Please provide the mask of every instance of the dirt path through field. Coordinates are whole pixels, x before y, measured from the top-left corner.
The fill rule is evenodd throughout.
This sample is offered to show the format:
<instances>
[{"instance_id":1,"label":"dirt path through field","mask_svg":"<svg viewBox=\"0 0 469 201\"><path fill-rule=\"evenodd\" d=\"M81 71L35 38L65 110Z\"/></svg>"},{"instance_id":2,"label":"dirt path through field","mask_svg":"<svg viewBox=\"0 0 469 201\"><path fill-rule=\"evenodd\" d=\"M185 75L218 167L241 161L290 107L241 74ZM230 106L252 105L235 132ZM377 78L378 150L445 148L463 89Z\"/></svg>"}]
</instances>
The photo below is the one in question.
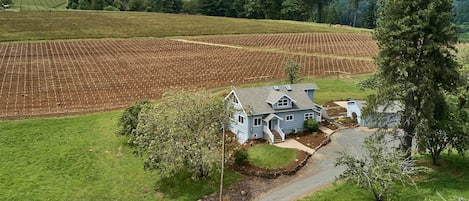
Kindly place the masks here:
<instances>
[{"instance_id":1,"label":"dirt path through field","mask_svg":"<svg viewBox=\"0 0 469 201\"><path fill-rule=\"evenodd\" d=\"M345 56L332 54L316 53L300 51L289 51L276 48L259 47L245 46L235 45L231 45L215 43L206 42L183 39L170 39L172 40L180 42L195 44L199 44L212 46L225 47L231 48L242 49L253 51L257 51L274 53L278 53L290 55L305 56L313 56L323 58L345 59L347 60L368 61L372 61L374 60L370 57Z\"/></svg>"}]
</instances>

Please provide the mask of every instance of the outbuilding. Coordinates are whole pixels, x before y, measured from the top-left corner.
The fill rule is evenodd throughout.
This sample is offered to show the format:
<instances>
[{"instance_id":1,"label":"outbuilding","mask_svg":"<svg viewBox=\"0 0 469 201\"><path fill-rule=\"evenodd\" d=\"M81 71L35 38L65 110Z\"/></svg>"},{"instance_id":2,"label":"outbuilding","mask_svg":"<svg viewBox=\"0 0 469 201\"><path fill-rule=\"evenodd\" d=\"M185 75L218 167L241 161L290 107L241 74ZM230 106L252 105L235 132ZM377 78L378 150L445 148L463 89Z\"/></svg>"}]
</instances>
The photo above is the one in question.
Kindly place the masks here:
<instances>
[{"instance_id":1,"label":"outbuilding","mask_svg":"<svg viewBox=\"0 0 469 201\"><path fill-rule=\"evenodd\" d=\"M366 101L362 100L353 100L349 99L347 102L347 116L357 121L360 126L373 128L378 127L394 127L399 125L400 119L400 115L402 108L399 103L400 102L395 101L388 105L379 105L376 112L367 116L362 115L363 113L363 109L366 105Z\"/></svg>"}]
</instances>

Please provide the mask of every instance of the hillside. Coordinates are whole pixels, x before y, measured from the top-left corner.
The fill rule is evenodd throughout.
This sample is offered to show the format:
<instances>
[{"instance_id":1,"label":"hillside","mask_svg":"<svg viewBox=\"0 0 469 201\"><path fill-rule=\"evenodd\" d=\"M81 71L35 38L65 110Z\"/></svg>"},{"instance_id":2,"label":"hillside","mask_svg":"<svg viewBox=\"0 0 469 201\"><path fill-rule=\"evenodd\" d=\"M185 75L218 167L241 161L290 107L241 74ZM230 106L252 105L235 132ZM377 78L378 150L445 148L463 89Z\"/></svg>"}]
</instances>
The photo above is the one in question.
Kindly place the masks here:
<instances>
[{"instance_id":1,"label":"hillside","mask_svg":"<svg viewBox=\"0 0 469 201\"><path fill-rule=\"evenodd\" d=\"M329 27L328 25L302 22L240 19L233 18L192 15L152 13L126 12L15 12L1 11L0 16L2 22L0 25L0 42L13 41L47 40L62 39L84 39L109 38L165 37L180 36L213 35L236 34L273 33L294 33L317 32L345 32L368 31L364 29L358 29Z\"/></svg>"}]
</instances>

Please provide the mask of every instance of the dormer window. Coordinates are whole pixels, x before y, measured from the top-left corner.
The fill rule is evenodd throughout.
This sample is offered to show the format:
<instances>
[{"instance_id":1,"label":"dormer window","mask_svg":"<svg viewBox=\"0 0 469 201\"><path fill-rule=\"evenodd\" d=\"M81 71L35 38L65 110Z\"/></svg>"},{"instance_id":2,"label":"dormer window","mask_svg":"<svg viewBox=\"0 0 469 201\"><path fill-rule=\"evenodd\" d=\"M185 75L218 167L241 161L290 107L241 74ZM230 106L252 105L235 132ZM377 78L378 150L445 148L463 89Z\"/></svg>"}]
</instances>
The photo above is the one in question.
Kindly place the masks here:
<instances>
[{"instance_id":1,"label":"dormer window","mask_svg":"<svg viewBox=\"0 0 469 201\"><path fill-rule=\"evenodd\" d=\"M285 107L289 106L289 100L287 98L283 98L279 100L278 103L278 107Z\"/></svg>"}]
</instances>

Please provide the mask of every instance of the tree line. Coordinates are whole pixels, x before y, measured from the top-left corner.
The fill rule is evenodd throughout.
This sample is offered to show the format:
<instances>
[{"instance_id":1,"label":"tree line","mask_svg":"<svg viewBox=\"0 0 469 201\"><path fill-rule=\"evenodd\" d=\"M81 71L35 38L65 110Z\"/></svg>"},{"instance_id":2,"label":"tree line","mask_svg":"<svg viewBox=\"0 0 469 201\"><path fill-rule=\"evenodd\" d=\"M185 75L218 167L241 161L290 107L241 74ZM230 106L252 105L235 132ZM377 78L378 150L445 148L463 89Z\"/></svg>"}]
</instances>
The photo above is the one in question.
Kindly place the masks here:
<instances>
[{"instance_id":1,"label":"tree line","mask_svg":"<svg viewBox=\"0 0 469 201\"><path fill-rule=\"evenodd\" d=\"M67 7L69 9L96 10L125 11L141 11L152 12L175 13L197 14L213 16L220 16L242 18L261 19L309 21L324 23L348 25L356 27L375 28L377 15L377 11L381 3L377 0L69 0ZM469 24L469 0L455 0L453 10L454 14L453 21L457 25Z\"/></svg>"}]
</instances>

